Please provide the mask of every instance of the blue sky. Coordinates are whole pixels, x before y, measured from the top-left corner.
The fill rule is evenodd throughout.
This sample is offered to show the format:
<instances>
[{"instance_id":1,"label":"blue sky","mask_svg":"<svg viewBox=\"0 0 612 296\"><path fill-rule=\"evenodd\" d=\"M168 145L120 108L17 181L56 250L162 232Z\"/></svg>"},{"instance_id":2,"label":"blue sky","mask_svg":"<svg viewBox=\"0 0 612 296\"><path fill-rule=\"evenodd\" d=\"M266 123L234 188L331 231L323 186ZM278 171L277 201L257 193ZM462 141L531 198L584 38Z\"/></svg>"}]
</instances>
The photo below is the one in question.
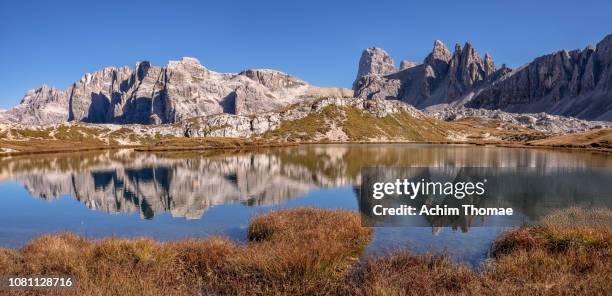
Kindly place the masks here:
<instances>
[{"instance_id":1,"label":"blue sky","mask_svg":"<svg viewBox=\"0 0 612 296\"><path fill-rule=\"evenodd\" d=\"M443 40L451 49L456 42L471 41L480 53L490 52L498 65L518 66L540 55L562 49L582 48L589 44L594 44L612 31L612 1L405 1L319 1L64 1L0 0L0 108L8 108L18 103L26 91L44 83L64 89L87 72L93 72L105 66L133 66L136 61L149 60L158 65L164 65L169 60L187 56L197 57L208 69L223 72L236 72L246 68L273 68L295 75L315 85L350 87L355 75L360 53L366 47L376 46L385 48L397 62L406 58L421 62L430 50L435 39Z\"/></svg>"}]
</instances>

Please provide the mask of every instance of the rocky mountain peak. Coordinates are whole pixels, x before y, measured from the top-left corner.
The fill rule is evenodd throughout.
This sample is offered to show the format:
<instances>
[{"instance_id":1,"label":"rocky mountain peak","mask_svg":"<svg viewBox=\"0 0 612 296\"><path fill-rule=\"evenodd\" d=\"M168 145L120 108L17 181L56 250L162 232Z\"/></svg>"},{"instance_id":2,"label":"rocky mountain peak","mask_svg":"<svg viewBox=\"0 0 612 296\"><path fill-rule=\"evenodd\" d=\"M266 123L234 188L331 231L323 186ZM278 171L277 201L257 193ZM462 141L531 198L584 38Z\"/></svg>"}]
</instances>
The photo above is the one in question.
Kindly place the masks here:
<instances>
[{"instance_id":1,"label":"rocky mountain peak","mask_svg":"<svg viewBox=\"0 0 612 296\"><path fill-rule=\"evenodd\" d=\"M462 52L462 48L460 44L458 43L455 44L455 49L453 53L453 55L458 55L460 56ZM468 43L465 44L466 50L468 47ZM471 47L470 45L469 47Z\"/></svg>"},{"instance_id":2,"label":"rocky mountain peak","mask_svg":"<svg viewBox=\"0 0 612 296\"><path fill-rule=\"evenodd\" d=\"M192 57L182 57L181 62L187 64L196 64L201 65L200 61L196 58Z\"/></svg>"},{"instance_id":3,"label":"rocky mountain peak","mask_svg":"<svg viewBox=\"0 0 612 296\"><path fill-rule=\"evenodd\" d=\"M432 65L436 61L442 61L446 63L448 63L450 60L452 56L450 52L446 46L442 41L438 40L437 39L434 43L432 51L425 59L424 63Z\"/></svg>"},{"instance_id":4,"label":"rocky mountain peak","mask_svg":"<svg viewBox=\"0 0 612 296\"><path fill-rule=\"evenodd\" d=\"M433 47L432 52L425 58L424 63L425 65L429 65L433 71L435 77L443 77L446 73L448 69L449 63L453 55L444 44L441 40L436 40ZM458 53L457 49L454 53Z\"/></svg>"},{"instance_id":5,"label":"rocky mountain peak","mask_svg":"<svg viewBox=\"0 0 612 296\"><path fill-rule=\"evenodd\" d=\"M486 54L483 60L471 43L467 42L462 46L456 43L452 54L441 41L435 40L432 51L425 59L421 66L411 62L402 63L400 69L402 73L395 73L380 77L364 78L354 83L355 96L362 98L392 98L399 99L416 106L421 107L451 102L457 98L468 94L493 78L501 75L496 73L496 67L492 57Z\"/></svg>"},{"instance_id":6,"label":"rocky mountain peak","mask_svg":"<svg viewBox=\"0 0 612 296\"><path fill-rule=\"evenodd\" d=\"M173 60L169 61L168 64L167 68L170 69L184 69L193 68L204 69L206 68L202 65L198 59L191 57L184 57L180 59L182 60L177 61L173 61Z\"/></svg>"},{"instance_id":7,"label":"rocky mountain peak","mask_svg":"<svg viewBox=\"0 0 612 296\"><path fill-rule=\"evenodd\" d=\"M495 62L494 61L492 57L489 53L485 53L484 60L484 65L485 71L487 74L488 75L492 75L496 70ZM502 66L505 67L505 64Z\"/></svg>"},{"instance_id":8,"label":"rocky mountain peak","mask_svg":"<svg viewBox=\"0 0 612 296\"><path fill-rule=\"evenodd\" d=\"M307 83L293 76L279 71L268 69L248 69L239 73L238 75L242 75L247 77L252 80L259 83L268 88L272 90L278 90L284 88L289 88L308 85Z\"/></svg>"},{"instance_id":9,"label":"rocky mountain peak","mask_svg":"<svg viewBox=\"0 0 612 296\"><path fill-rule=\"evenodd\" d=\"M148 71L151 67L151 63L148 61L141 61L136 63L135 70L136 77L140 80L145 79L143 78L147 75Z\"/></svg>"},{"instance_id":10,"label":"rocky mountain peak","mask_svg":"<svg viewBox=\"0 0 612 296\"><path fill-rule=\"evenodd\" d=\"M15 107L0 113L0 121L5 121L16 122L24 124L36 124L42 121L53 123L65 122L68 117L67 109L63 107L68 106L68 96L66 92L44 84L38 88L29 90L22 99L19 105Z\"/></svg>"},{"instance_id":11,"label":"rocky mountain peak","mask_svg":"<svg viewBox=\"0 0 612 296\"><path fill-rule=\"evenodd\" d=\"M108 67L96 72L86 74L64 91L53 89L47 86L28 92L20 105L0 113L0 121L17 122L42 125L60 123L68 121L94 123L140 124L152 124L175 123L191 118L226 113L230 114L247 115L274 110L298 103L323 97L338 97L351 96L352 92L341 89L323 88L315 87L291 75L278 71L266 69L257 69L245 70L238 74L213 72L203 67L197 59L186 57L176 61L171 61L164 67L153 66L149 61L137 62L133 68L125 67L118 68Z\"/></svg>"},{"instance_id":12,"label":"rocky mountain peak","mask_svg":"<svg viewBox=\"0 0 612 296\"><path fill-rule=\"evenodd\" d=\"M484 71L479 71L483 69L482 61L470 43L466 42L462 48L459 44L455 44L455 50L448 65L449 69L447 75L449 82L446 93L449 98L454 98L461 95L471 88L476 82L484 79Z\"/></svg>"},{"instance_id":13,"label":"rocky mountain peak","mask_svg":"<svg viewBox=\"0 0 612 296\"><path fill-rule=\"evenodd\" d=\"M22 99L21 103L30 102L37 99L38 98L45 97L56 98L64 93L63 91L45 84L44 84L38 88L34 89L31 89L27 91L25 96Z\"/></svg>"},{"instance_id":14,"label":"rocky mountain peak","mask_svg":"<svg viewBox=\"0 0 612 296\"><path fill-rule=\"evenodd\" d=\"M395 64L394 60L390 56L386 51L381 48L372 47L366 49L363 51L359 62L359 66L357 76L355 81L359 80L362 77L369 75L384 75L392 73L396 71Z\"/></svg>"},{"instance_id":15,"label":"rocky mountain peak","mask_svg":"<svg viewBox=\"0 0 612 296\"><path fill-rule=\"evenodd\" d=\"M103 80L117 75L118 72L127 73L131 73L131 69L127 67L115 68L117 67L106 67L101 70L93 73L87 73L81 77L81 79L76 83L82 86L88 85L91 83L96 83L100 80Z\"/></svg>"},{"instance_id":16,"label":"rocky mountain peak","mask_svg":"<svg viewBox=\"0 0 612 296\"><path fill-rule=\"evenodd\" d=\"M467 42L464 45L462 55L463 60L467 63L483 62L480 56L476 50L472 45L471 43Z\"/></svg>"},{"instance_id":17,"label":"rocky mountain peak","mask_svg":"<svg viewBox=\"0 0 612 296\"><path fill-rule=\"evenodd\" d=\"M418 65L416 62L409 60L402 60L400 63L400 70L405 70L411 68L412 68Z\"/></svg>"},{"instance_id":18,"label":"rocky mountain peak","mask_svg":"<svg viewBox=\"0 0 612 296\"><path fill-rule=\"evenodd\" d=\"M601 51L607 53L612 50L612 34L609 34L606 36L599 42L598 43L596 47L597 49L597 51Z\"/></svg>"},{"instance_id":19,"label":"rocky mountain peak","mask_svg":"<svg viewBox=\"0 0 612 296\"><path fill-rule=\"evenodd\" d=\"M587 119L612 120L612 54L612 35L608 35L601 40L595 48L590 47L580 50L561 50L557 52L539 57L504 76L500 72L508 69L501 69L496 72L495 77L503 77L485 88L470 100L466 106L475 108L498 109L514 112L546 112Z\"/></svg>"}]
</instances>

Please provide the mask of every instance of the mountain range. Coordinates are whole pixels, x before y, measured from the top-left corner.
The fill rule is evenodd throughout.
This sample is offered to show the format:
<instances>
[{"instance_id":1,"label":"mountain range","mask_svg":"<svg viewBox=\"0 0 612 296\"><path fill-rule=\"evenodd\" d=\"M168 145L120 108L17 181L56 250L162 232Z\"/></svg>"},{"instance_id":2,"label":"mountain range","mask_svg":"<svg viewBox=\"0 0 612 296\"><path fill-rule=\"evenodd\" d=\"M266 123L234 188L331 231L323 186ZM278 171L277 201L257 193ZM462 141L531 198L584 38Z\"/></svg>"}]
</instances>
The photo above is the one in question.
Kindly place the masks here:
<instances>
[{"instance_id":1,"label":"mountain range","mask_svg":"<svg viewBox=\"0 0 612 296\"><path fill-rule=\"evenodd\" d=\"M96 72L87 74L64 91L44 85L40 88L28 91L18 106L0 113L0 121L31 125L42 125L69 122L130 124L162 124L183 122L191 118L220 114L251 115L283 109L296 104L324 98L357 98L369 100L398 100L422 109L435 111L444 108L475 108L496 109L516 113L529 113L542 112L591 120L612 121L612 35L608 35L594 47L570 51L564 50L539 57L515 70L505 66L497 67L491 55L480 56L472 44L456 45L453 53L440 41L435 42L432 51L421 64L403 59L398 70L393 59L381 48L367 48L362 54L353 89L317 87L286 73L268 69L251 69L236 73L218 73L205 68L197 59L186 57L179 61L171 61L164 67L153 66L150 62L139 62L133 67L108 67Z\"/></svg>"},{"instance_id":2,"label":"mountain range","mask_svg":"<svg viewBox=\"0 0 612 296\"><path fill-rule=\"evenodd\" d=\"M119 68L108 67L94 73L88 73L66 90L60 90L44 85L37 89L28 91L19 105L6 111L2 116L5 120L27 124L51 124L71 121L93 123L139 124L159 124L180 122L190 118L223 113L245 115L273 110L321 96L352 96L352 90L337 88L318 88L292 76L278 71L266 69L246 70L236 74L219 73L206 69L197 59L186 57L179 61L170 61L166 67L157 67L146 61L137 63L134 68L124 67Z\"/></svg>"},{"instance_id":3,"label":"mountain range","mask_svg":"<svg viewBox=\"0 0 612 296\"><path fill-rule=\"evenodd\" d=\"M353 86L356 97L371 99L394 99L403 101L419 108L435 109L441 106L462 106L473 108L498 109L515 113L530 113L543 112L592 120L603 120L612 121L612 35L608 35L594 47L590 47L580 50L562 50L555 53L542 56L516 69L511 69L503 65L497 69L491 55L486 54L482 58L469 42L462 47L457 44L452 54L442 42L436 41L431 52L421 64L402 60L400 69L395 68L393 60L382 48L370 48L364 51L361 57L358 74Z\"/></svg>"}]
</instances>

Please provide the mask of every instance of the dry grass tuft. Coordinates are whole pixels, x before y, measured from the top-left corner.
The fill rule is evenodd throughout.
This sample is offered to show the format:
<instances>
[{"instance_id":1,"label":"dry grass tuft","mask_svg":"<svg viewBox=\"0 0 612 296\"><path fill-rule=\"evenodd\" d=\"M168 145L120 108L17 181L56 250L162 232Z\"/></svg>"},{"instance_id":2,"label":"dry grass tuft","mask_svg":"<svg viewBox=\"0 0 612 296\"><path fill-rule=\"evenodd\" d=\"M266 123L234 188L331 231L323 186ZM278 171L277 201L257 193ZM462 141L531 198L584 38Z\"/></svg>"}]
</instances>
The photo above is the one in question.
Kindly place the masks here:
<instances>
[{"instance_id":1,"label":"dry grass tuft","mask_svg":"<svg viewBox=\"0 0 612 296\"><path fill-rule=\"evenodd\" d=\"M610 228L588 228L532 227L512 230L501 236L493 246L493 257L488 261L480 272L460 264L454 263L444 256L428 255L418 256L402 251L384 256L367 258L355 266L344 287L344 293L362 295L607 295L612 288L612 254L610 246L612 235Z\"/></svg>"},{"instance_id":2,"label":"dry grass tuft","mask_svg":"<svg viewBox=\"0 0 612 296\"><path fill-rule=\"evenodd\" d=\"M612 227L612 211L607 209L595 208L588 209L588 208L573 207L565 209L558 210L544 217L540 222L544 225L554 227L554 226L561 227L584 227L607 228Z\"/></svg>"},{"instance_id":3,"label":"dry grass tuft","mask_svg":"<svg viewBox=\"0 0 612 296\"><path fill-rule=\"evenodd\" d=\"M222 267L220 272L224 281L218 286L211 287L213 291L234 294L239 294L247 291L258 294L278 293L283 294L327 294L336 289L352 263L356 261L369 241L371 229L361 227L358 214L310 208L299 208L263 215L255 218L251 223L248 230L249 245L244 251L230 258L231 263Z\"/></svg>"},{"instance_id":4,"label":"dry grass tuft","mask_svg":"<svg viewBox=\"0 0 612 296\"><path fill-rule=\"evenodd\" d=\"M502 235L493 245L492 257L479 271L455 262L442 255L415 255L405 251L399 251L382 256L359 258L371 236L371 229L361 228L358 214L349 212L308 208L298 208L261 215L253 219L248 230L249 243L242 245L222 237L161 243L148 239L109 239L94 241L69 234L51 235L38 238L20 250L0 249L0 274L21 275L42 274L46 275L69 274L76 276L77 288L61 291L66 295L328 295L589 295L607 295L612 289L612 230L608 227L589 227L541 226L515 229ZM603 212L582 212L571 208L564 213L578 217L584 214L590 217L595 213L607 217ZM56 295L54 291L29 291L35 295ZM546 219L557 219L560 214L554 213ZM17 295L28 295L23 291L10 291Z\"/></svg>"},{"instance_id":5,"label":"dry grass tuft","mask_svg":"<svg viewBox=\"0 0 612 296\"><path fill-rule=\"evenodd\" d=\"M356 295L446 295L450 294L457 295L478 294L479 288L478 276L468 266L453 263L445 256L433 255L429 254L418 256L405 251L399 251L385 256L367 258L355 267L345 286L345 293Z\"/></svg>"},{"instance_id":6,"label":"dry grass tuft","mask_svg":"<svg viewBox=\"0 0 612 296\"><path fill-rule=\"evenodd\" d=\"M263 215L255 218L249 228L250 243L243 246L225 238L215 237L203 240L189 240L167 243L161 243L148 239L106 239L98 241L88 240L71 234L47 235L34 240L19 251L0 249L0 274L23 275L51 275L70 274L76 277L77 288L61 291L66 295L196 295L204 292L214 295L281 294L327 294L338 289L352 264L366 247L372 230L360 227L359 216L355 213L307 208L298 208ZM53 291L39 291L35 293L48 293L55 295Z\"/></svg>"},{"instance_id":7,"label":"dry grass tuft","mask_svg":"<svg viewBox=\"0 0 612 296\"><path fill-rule=\"evenodd\" d=\"M577 227L573 228L544 226L540 227L518 229L507 233L497 240L493 247L494 258L481 275L483 284L491 288L494 293L499 293L525 295L531 294L562 295L606 295L612 288L612 250L610 246L612 239L612 233L611 229Z\"/></svg>"}]
</instances>

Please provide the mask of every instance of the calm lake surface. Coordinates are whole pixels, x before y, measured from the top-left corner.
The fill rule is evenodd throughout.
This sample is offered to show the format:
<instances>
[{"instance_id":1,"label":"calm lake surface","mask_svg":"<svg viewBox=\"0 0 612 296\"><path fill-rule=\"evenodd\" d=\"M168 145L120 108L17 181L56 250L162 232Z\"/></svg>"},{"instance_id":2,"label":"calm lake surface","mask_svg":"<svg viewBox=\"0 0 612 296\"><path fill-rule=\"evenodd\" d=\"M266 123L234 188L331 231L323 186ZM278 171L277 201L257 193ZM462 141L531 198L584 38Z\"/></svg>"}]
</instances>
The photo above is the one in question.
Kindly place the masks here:
<instances>
[{"instance_id":1,"label":"calm lake surface","mask_svg":"<svg viewBox=\"0 0 612 296\"><path fill-rule=\"evenodd\" d=\"M304 206L357 210L361 168L368 166L411 167L526 167L543 168L570 167L587 171L612 167L611 155L597 153L451 145L380 144L340 145L308 145L296 147L267 149L247 152L229 151L147 153L125 150L3 158L0 164L0 246L19 247L31 239L42 234L69 231L92 238L148 236L160 240L172 240L190 237L206 237L212 235L225 235L244 243L249 220L255 215L277 209ZM427 227L378 227L367 252L374 253L405 247L415 252L446 252L456 260L476 264L485 259L491 243L506 227L476 226L462 225ZM575 194L574 198L551 201L544 197L542 210L522 209L520 202L510 201L515 210L516 225L535 221L554 209L577 205L604 207L612 207L612 196L608 193L584 200Z\"/></svg>"}]
</instances>

